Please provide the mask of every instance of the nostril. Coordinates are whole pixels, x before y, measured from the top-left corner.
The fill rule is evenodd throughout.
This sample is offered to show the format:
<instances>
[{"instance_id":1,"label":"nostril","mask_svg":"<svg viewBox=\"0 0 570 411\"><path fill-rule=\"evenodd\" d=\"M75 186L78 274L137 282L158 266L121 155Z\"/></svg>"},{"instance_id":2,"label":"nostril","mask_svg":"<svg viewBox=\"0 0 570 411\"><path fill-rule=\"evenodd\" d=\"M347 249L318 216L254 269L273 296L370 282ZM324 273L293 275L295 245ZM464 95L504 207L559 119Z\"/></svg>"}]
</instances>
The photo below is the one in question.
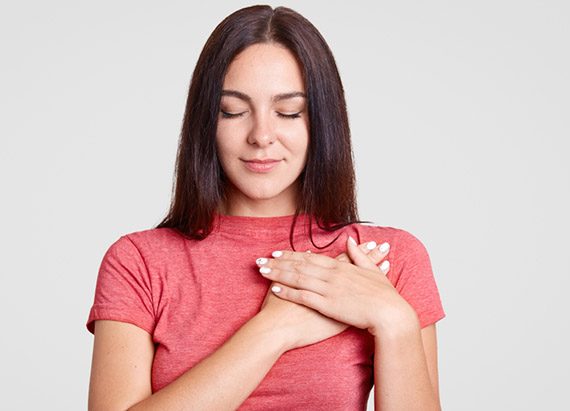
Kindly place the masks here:
<instances>
[{"instance_id":1,"label":"nostril","mask_svg":"<svg viewBox=\"0 0 570 411\"><path fill-rule=\"evenodd\" d=\"M274 136L268 134L258 135L252 134L248 140L249 144L256 144L260 146L269 145L274 143L276 139Z\"/></svg>"}]
</instances>

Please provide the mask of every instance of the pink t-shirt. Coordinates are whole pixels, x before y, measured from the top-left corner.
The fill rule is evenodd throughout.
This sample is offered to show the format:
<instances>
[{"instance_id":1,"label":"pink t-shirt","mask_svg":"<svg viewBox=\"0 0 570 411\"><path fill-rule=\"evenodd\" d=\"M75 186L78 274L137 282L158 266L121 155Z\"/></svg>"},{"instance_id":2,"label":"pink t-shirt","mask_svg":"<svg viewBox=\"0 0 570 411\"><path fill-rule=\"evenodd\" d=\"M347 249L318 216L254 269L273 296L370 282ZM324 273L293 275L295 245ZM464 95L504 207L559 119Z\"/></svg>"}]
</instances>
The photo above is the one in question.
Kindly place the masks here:
<instances>
[{"instance_id":1,"label":"pink t-shirt","mask_svg":"<svg viewBox=\"0 0 570 411\"><path fill-rule=\"evenodd\" d=\"M270 257L273 250L290 250L289 235L292 216L266 217L248 217L216 215L214 231L203 241L185 239L174 230L166 228L144 230L123 235L109 247L100 265L94 301L86 326L93 333L95 319L113 320L131 323L151 333L155 345L155 353L152 369L152 391L156 392L173 381L218 348L246 322L259 311L270 281L259 274L255 260L259 257ZM372 336L365 330L350 327L344 332L318 343L288 351L281 356L262 381L241 406L241 410L285 409L290 410L349 410L364 409L373 383L373 365L374 343ZM422 243L410 233L401 229L360 224L353 224L330 234L313 224L314 242L320 246L328 243L340 233L344 233L334 244L320 251L310 243L305 226L306 216L301 215L295 228L294 243L297 251L309 250L333 257L345 251L346 234L352 235L359 243L374 240L379 244L387 240L391 247L387 257L391 265L388 277L398 291L416 311L422 328L445 317L427 251Z\"/></svg>"}]
</instances>

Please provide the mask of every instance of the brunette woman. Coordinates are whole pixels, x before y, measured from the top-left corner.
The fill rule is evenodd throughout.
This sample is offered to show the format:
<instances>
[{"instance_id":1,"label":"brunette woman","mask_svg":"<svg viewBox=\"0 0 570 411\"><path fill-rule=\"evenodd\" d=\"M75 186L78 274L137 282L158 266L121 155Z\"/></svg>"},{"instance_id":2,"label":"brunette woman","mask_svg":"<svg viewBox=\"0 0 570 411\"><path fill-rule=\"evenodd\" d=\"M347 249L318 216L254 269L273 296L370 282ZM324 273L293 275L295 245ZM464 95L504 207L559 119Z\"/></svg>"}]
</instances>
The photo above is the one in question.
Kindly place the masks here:
<instances>
[{"instance_id":1,"label":"brunette woman","mask_svg":"<svg viewBox=\"0 0 570 411\"><path fill-rule=\"evenodd\" d=\"M351 143L343 89L332 53L317 29L298 13L284 7L254 6L236 11L218 25L204 47L192 77L178 150L175 188L170 212L156 228L125 234L112 244L101 262L94 302L86 327L95 335L89 402L91 410L223 410L228 409L261 410L364 410L373 384L375 408L385 410L439 410L436 335L435 324L444 314L426 250L418 239L403 229L362 224L357 213Z\"/></svg>"}]
</instances>

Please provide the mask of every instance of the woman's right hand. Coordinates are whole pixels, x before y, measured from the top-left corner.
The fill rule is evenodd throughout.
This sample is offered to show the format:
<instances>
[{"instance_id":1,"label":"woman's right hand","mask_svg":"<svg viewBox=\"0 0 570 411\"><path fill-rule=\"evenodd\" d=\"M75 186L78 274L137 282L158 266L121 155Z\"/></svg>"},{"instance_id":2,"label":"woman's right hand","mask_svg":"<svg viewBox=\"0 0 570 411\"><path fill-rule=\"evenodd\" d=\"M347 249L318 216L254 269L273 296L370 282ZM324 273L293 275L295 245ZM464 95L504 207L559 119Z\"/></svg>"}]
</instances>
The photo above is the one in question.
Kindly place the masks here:
<instances>
[{"instance_id":1,"label":"woman's right hand","mask_svg":"<svg viewBox=\"0 0 570 411\"><path fill-rule=\"evenodd\" d=\"M312 344L326 339L338 334L348 328L348 325L337 321L325 316L317 311L302 305L298 304L279 298L271 291L272 283L269 287L258 316L266 318L283 332L279 334L286 338L285 346L287 350ZM371 261L376 265L380 264L389 251L381 252L375 242L367 242L359 245L360 249L367 254ZM352 262L346 253L341 253L335 258L341 261ZM385 274L389 271L383 272L379 268L379 275Z\"/></svg>"}]
</instances>

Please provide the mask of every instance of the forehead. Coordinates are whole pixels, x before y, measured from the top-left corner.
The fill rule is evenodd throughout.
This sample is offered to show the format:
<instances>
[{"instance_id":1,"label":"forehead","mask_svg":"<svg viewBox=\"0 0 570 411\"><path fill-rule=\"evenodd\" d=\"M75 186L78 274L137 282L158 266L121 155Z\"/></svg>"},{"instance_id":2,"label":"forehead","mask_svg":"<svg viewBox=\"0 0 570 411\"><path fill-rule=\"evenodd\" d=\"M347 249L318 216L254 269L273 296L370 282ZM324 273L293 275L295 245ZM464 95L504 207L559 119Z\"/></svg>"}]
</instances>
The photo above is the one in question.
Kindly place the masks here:
<instances>
[{"instance_id":1,"label":"forehead","mask_svg":"<svg viewBox=\"0 0 570 411\"><path fill-rule=\"evenodd\" d=\"M223 89L234 89L251 94L272 94L305 90L301 69L293 53L284 46L273 43L252 44L237 55L229 66L224 79Z\"/></svg>"}]
</instances>

